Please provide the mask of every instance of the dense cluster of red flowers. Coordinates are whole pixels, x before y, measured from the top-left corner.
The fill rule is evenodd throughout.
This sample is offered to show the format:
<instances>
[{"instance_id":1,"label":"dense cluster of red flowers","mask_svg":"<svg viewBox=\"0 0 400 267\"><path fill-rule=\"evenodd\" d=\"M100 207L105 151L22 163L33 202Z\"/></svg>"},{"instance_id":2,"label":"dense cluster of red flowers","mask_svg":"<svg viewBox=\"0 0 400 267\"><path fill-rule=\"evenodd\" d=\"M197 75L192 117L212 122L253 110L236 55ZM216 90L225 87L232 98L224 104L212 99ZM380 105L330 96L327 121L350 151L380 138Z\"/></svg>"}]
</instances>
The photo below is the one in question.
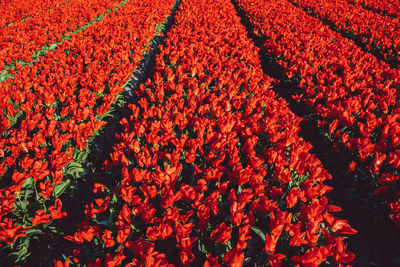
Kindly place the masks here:
<instances>
[{"instance_id":1,"label":"dense cluster of red flowers","mask_svg":"<svg viewBox=\"0 0 400 267\"><path fill-rule=\"evenodd\" d=\"M1 181L0 196L0 246L13 244L18 238L28 234L33 234L53 221L66 217L60 195L71 182L64 172L68 163L72 161L83 150L96 131L105 125L103 118L122 89L123 85L137 67L150 41L156 34L156 27L165 20L173 5L172 0L158 1L143 0L129 2L84 31L72 36L70 40L64 42L41 58L39 62L23 68L12 78L0 83L0 177ZM103 10L104 6L95 1L98 9ZM94 10L87 15L94 16Z\"/></svg>"},{"instance_id":2,"label":"dense cluster of red flowers","mask_svg":"<svg viewBox=\"0 0 400 267\"><path fill-rule=\"evenodd\" d=\"M334 141L335 150L339 148L338 143L344 146L354 154L354 162L349 166L349 170L353 172L355 165L367 168L369 174L379 185L374 194L384 196L392 211L391 218L400 225L399 201L400 191L394 187L394 182L399 180L400 160L400 113L399 102L400 74L398 69L390 69L389 65L364 52L351 41L332 31L318 20L309 16L299 8L295 8L289 2L274 0L266 2L262 1L239 0L240 7L247 12L249 18L255 26L257 33L268 38L265 45L268 50L279 58L278 63L284 67L291 78L295 74L300 80L300 93L294 96L296 100L311 107L313 114L319 121L319 125Z\"/></svg>"},{"instance_id":3,"label":"dense cluster of red flowers","mask_svg":"<svg viewBox=\"0 0 400 267\"><path fill-rule=\"evenodd\" d=\"M85 25L93 22L95 18L106 13L108 9L116 9L119 5L119 0L93 0L89 1L83 0L75 0L66 5L61 6L58 8L49 10L22 22L15 22L11 26L0 29L0 73L5 67L13 69L15 64L17 65L32 61L32 56L44 47L45 45L50 46L56 42L61 42L63 38L67 37L73 32Z\"/></svg>"},{"instance_id":4,"label":"dense cluster of red flowers","mask_svg":"<svg viewBox=\"0 0 400 267\"><path fill-rule=\"evenodd\" d=\"M80 265L95 266L169 266L173 265L234 266L250 265L291 266L347 265L356 257L347 249L346 237L357 233L346 220L335 216L341 209L330 201L325 194L334 189L324 183L332 177L310 150L313 146L299 137L301 119L271 90L281 82L263 74L259 57L260 49L249 39L232 2L228 0L139 0L85 0L24 2L12 0L0 3L0 70L14 74L0 83L0 248L17 256L17 264L27 258L30 241L51 234L67 244L52 260L56 266ZM366 43L369 48L378 48L387 60L399 60L400 24L394 1L346 0L323 1L307 0L234 0L252 25L255 33L264 41L263 47L273 56L291 81L300 84L292 98L307 106L321 133L328 137L335 151L345 150L350 157L348 171L362 174L370 179L376 197L388 207L392 221L400 225L400 71L364 51L351 40L330 29L322 20L327 20ZM121 103L123 87L150 49L150 40L156 36L174 6L179 6L151 73L133 92L135 101L126 105L130 114L118 120L122 130L116 134L111 154L102 164L102 174L116 180L108 185L79 172L91 149L89 145L104 127L113 104ZM64 200L73 198L86 205L80 217L77 208L75 222L81 222L65 230L61 225L71 219ZM81 177L85 183L94 185L89 196L78 196Z\"/></svg>"},{"instance_id":5,"label":"dense cluster of red flowers","mask_svg":"<svg viewBox=\"0 0 400 267\"><path fill-rule=\"evenodd\" d=\"M374 11L384 15L387 15L396 18L400 17L400 6L398 1L396 0L384 0L380 1L368 0L348 0L349 3L358 5Z\"/></svg>"},{"instance_id":6,"label":"dense cluster of red flowers","mask_svg":"<svg viewBox=\"0 0 400 267\"><path fill-rule=\"evenodd\" d=\"M364 9L362 6L349 4L346 0L323 1L313 0L293 0L293 2L310 12L316 13L316 15L324 19L326 19L334 23L339 29L353 34L366 44L369 49L372 43L379 47L380 50L386 59L391 60L391 59L400 60L400 21L397 19L381 15L369 10ZM400 7L399 2L396 6Z\"/></svg>"},{"instance_id":7,"label":"dense cluster of red flowers","mask_svg":"<svg viewBox=\"0 0 400 267\"><path fill-rule=\"evenodd\" d=\"M346 250L345 235L357 233L347 222L331 214L341 209L331 204L325 194L332 189L323 182L331 177L318 159L308 152L313 147L298 136L300 119L293 114L284 100L276 96L272 89L274 81L262 73L257 49L247 36L233 5L229 0L208 1L204 0L183 0L175 17L175 21L157 58L152 76L135 91L138 99L137 104L130 104L131 116L120 121L125 130L119 134L110 159L104 163L104 169L114 174L119 183L115 188L107 188L102 184L95 183L93 191L98 198L86 206L84 219L74 234L64 237L77 245L66 262L78 262L94 266L114 266L122 263L126 266L165 266L169 265L240 266L247 263L252 266L268 263L272 266L287 264L298 266L317 266L323 263L334 262L340 266L351 262L355 254ZM102 253L87 252L97 246Z\"/></svg>"},{"instance_id":8,"label":"dense cluster of red flowers","mask_svg":"<svg viewBox=\"0 0 400 267\"><path fill-rule=\"evenodd\" d=\"M68 2L67 0L51 0L31 1L27 1L11 0L9 1L1 1L0 6L0 28L5 27L11 23L18 21L24 18L30 17L39 14L45 10L53 8Z\"/></svg>"}]
</instances>

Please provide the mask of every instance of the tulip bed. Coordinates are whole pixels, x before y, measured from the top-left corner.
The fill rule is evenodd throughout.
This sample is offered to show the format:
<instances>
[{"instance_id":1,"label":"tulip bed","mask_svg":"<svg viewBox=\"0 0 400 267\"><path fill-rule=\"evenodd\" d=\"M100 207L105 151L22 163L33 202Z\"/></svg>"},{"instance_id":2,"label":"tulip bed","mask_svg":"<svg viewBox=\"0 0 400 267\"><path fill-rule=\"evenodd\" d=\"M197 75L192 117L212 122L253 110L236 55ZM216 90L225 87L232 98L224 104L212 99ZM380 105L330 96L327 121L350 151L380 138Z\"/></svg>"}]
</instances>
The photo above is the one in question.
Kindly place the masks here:
<instances>
[{"instance_id":1,"label":"tulip bed","mask_svg":"<svg viewBox=\"0 0 400 267\"><path fill-rule=\"evenodd\" d=\"M0 80L6 79L18 69L36 59L41 55L43 55L49 50L55 48L56 45L66 39L70 39L70 35L84 29L84 27L102 18L106 13L116 9L120 6L120 1L114 0L93 0L89 1L79 0L75 0L66 5L62 6L56 9L51 9L25 21L17 22L10 26L0 30L2 36L0 39L0 71L1 73Z\"/></svg>"},{"instance_id":2,"label":"tulip bed","mask_svg":"<svg viewBox=\"0 0 400 267\"><path fill-rule=\"evenodd\" d=\"M2 1L0 4L0 28L6 27L11 24L15 22L19 21L25 18L31 17L44 11L45 10L57 7L66 3L70 1L64 0L54 0L32 1L26 1L12 0L10 1Z\"/></svg>"},{"instance_id":3,"label":"tulip bed","mask_svg":"<svg viewBox=\"0 0 400 267\"><path fill-rule=\"evenodd\" d=\"M332 189L323 182L331 178L319 160L309 153L311 146L298 137L300 119L291 112L285 101L277 97L271 88L275 80L263 75L258 57L258 50L248 38L232 3L227 0L210 1L200 0L191 1L183 0L175 17L175 21L156 60L156 66L151 77L136 90L137 103L129 105L131 115L121 120L123 131L119 133L109 160L104 162L104 169L111 173L118 183L113 189L94 182L93 191L95 200L86 206L85 217L74 234L64 237L77 245L70 256L57 264L74 262L97 266L103 265L146 266L188 265L221 266L261 265L268 262L271 266L292 265L316 266L323 263L336 263L341 266L354 258L354 254L346 251L345 236L356 233L345 220L336 217L331 213L340 211L339 207L330 204L325 194Z\"/></svg>"},{"instance_id":4,"label":"tulip bed","mask_svg":"<svg viewBox=\"0 0 400 267\"><path fill-rule=\"evenodd\" d=\"M289 77L299 81L299 91L292 97L297 101L311 107L311 119L318 120L319 129L330 138L336 150L344 149L351 152L353 157L348 171L363 170L370 179L370 183L376 186L375 195L382 197L391 210L390 218L396 223L400 224L400 190L398 186L400 161L399 147L400 143L400 125L398 119L400 115L398 90L400 81L399 71L395 69L390 69L389 65L364 52L351 41L332 31L318 20L309 16L300 9L294 7L289 2L274 0L267 4L262 1L239 0L239 4L255 27L255 31L266 38L265 46L271 53L277 57L277 62L284 67Z\"/></svg>"},{"instance_id":5,"label":"tulip bed","mask_svg":"<svg viewBox=\"0 0 400 267\"><path fill-rule=\"evenodd\" d=\"M349 3L364 7L368 9L384 15L387 15L391 17L398 18L400 15L400 8L399 4L397 0L385 0L381 1L365 0L348 0Z\"/></svg>"},{"instance_id":6,"label":"tulip bed","mask_svg":"<svg viewBox=\"0 0 400 267\"><path fill-rule=\"evenodd\" d=\"M313 146L301 137L301 128L307 120L316 122L314 129L326 137L335 152L346 151L346 172L370 185L377 200L386 208L382 213L400 227L400 110L399 106L400 71L387 63L399 59L396 36L398 21L392 16L381 16L366 8L369 2L294 0L139 0L78 0L26 3L27 9L19 1L13 0L3 7L11 12L0 20L0 162L0 265L115 266L350 266L356 255L348 249L347 238L357 233L327 195L336 188L326 185L332 177L312 151ZM288 102L276 94L287 82L298 85L291 97L309 112L307 119L294 115ZM328 20L344 31L381 50L387 61L382 61L362 49L352 40L324 24L321 20ZM272 79L262 61L265 50L282 69L286 78ZM383 15L391 0L373 4ZM97 140L104 141L107 153L103 155Z\"/></svg>"},{"instance_id":7,"label":"tulip bed","mask_svg":"<svg viewBox=\"0 0 400 267\"><path fill-rule=\"evenodd\" d=\"M157 27L166 19L174 3L170 0L163 1L132 1L125 3L98 22L59 45L57 49L50 51L34 64L23 68L12 78L0 84L0 134L0 172L1 178L0 201L0 238L3 249L19 249L18 260L23 260L28 254L29 243L35 236L56 232L52 222L69 216L63 211L62 194L70 194L74 186L74 180L81 171L81 164L86 154L87 142L91 140L101 127L107 124L104 120L112 104L122 90L122 86L138 66L138 62L149 49L149 42L157 33Z\"/></svg>"},{"instance_id":8,"label":"tulip bed","mask_svg":"<svg viewBox=\"0 0 400 267\"><path fill-rule=\"evenodd\" d=\"M351 5L345 0L322 1L314 0L292 0L295 4L305 9L307 12L312 13L323 19L331 22L340 30L349 33L359 40L363 42L368 49L374 49L381 53L385 59L399 62L400 58L400 34L400 23L398 19L396 19L378 14L357 5Z\"/></svg>"}]
</instances>

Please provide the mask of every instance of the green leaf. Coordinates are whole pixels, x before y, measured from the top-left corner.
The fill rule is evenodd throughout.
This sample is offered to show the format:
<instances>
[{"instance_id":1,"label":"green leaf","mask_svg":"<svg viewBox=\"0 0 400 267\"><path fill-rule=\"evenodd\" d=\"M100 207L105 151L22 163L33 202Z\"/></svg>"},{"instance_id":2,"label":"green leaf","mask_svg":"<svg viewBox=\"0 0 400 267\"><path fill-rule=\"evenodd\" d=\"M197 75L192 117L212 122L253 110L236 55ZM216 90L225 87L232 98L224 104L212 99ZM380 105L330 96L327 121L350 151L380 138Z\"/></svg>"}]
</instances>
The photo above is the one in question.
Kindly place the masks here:
<instances>
[{"instance_id":1,"label":"green leaf","mask_svg":"<svg viewBox=\"0 0 400 267\"><path fill-rule=\"evenodd\" d=\"M19 244L16 248L17 251L11 253L9 254L16 257L16 263L25 261L26 259L30 254L29 252L28 254L28 249L30 244L30 240L27 238L23 240L21 244Z\"/></svg>"},{"instance_id":2,"label":"green leaf","mask_svg":"<svg viewBox=\"0 0 400 267\"><path fill-rule=\"evenodd\" d=\"M256 226L252 226L251 229L255 233L265 242L266 237L266 233L264 233L264 231L260 228Z\"/></svg>"},{"instance_id":3,"label":"green leaf","mask_svg":"<svg viewBox=\"0 0 400 267\"><path fill-rule=\"evenodd\" d=\"M23 116L24 112L21 110L14 116L10 116L10 120L11 126L12 127L16 125L20 117L21 118Z\"/></svg>"},{"instance_id":4,"label":"green leaf","mask_svg":"<svg viewBox=\"0 0 400 267\"><path fill-rule=\"evenodd\" d=\"M30 178L26 179L25 183L23 185L22 184L21 191L28 188L33 188L33 183L34 185L33 180L33 178L32 177L28 177Z\"/></svg>"},{"instance_id":5,"label":"green leaf","mask_svg":"<svg viewBox=\"0 0 400 267\"><path fill-rule=\"evenodd\" d=\"M240 194L242 190L242 187L239 185L238 187L237 194Z\"/></svg>"},{"instance_id":6,"label":"green leaf","mask_svg":"<svg viewBox=\"0 0 400 267\"><path fill-rule=\"evenodd\" d=\"M86 172L81 163L76 162L74 161L75 162L70 162L65 168L65 174L68 175L72 176L74 178L79 178L83 176Z\"/></svg>"},{"instance_id":7,"label":"green leaf","mask_svg":"<svg viewBox=\"0 0 400 267\"><path fill-rule=\"evenodd\" d=\"M26 232L26 236L29 236L38 235L42 233L42 230L35 228L31 228Z\"/></svg>"},{"instance_id":8,"label":"green leaf","mask_svg":"<svg viewBox=\"0 0 400 267\"><path fill-rule=\"evenodd\" d=\"M231 250L233 248L232 245L231 241L227 241L229 242L226 242L227 249L226 252L229 250Z\"/></svg>"},{"instance_id":9,"label":"green leaf","mask_svg":"<svg viewBox=\"0 0 400 267\"><path fill-rule=\"evenodd\" d=\"M83 150L75 149L73 155L74 160L75 158L76 163L80 164L78 163L80 162L84 162L86 158L89 153L89 151L87 149Z\"/></svg>"},{"instance_id":10,"label":"green leaf","mask_svg":"<svg viewBox=\"0 0 400 267\"><path fill-rule=\"evenodd\" d=\"M208 255L208 252L205 245L200 241L198 241L198 250L206 255L207 253Z\"/></svg>"},{"instance_id":11,"label":"green leaf","mask_svg":"<svg viewBox=\"0 0 400 267\"><path fill-rule=\"evenodd\" d=\"M59 197L66 189L69 185L70 184L70 180L65 180L67 181L62 181L62 182L55 186L54 191L55 197Z\"/></svg>"}]
</instances>

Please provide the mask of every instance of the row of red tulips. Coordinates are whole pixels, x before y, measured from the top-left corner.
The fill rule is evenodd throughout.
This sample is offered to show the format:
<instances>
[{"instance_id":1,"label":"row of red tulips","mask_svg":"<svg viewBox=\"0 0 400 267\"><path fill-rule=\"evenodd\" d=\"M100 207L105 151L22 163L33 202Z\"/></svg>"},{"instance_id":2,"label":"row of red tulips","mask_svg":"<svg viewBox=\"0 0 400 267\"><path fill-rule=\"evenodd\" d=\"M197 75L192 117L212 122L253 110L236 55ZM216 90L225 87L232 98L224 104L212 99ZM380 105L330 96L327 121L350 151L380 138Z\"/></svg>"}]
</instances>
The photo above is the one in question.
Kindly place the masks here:
<instances>
[{"instance_id":1,"label":"row of red tulips","mask_svg":"<svg viewBox=\"0 0 400 267\"><path fill-rule=\"evenodd\" d=\"M12 74L16 64L23 65L32 61L40 52L43 48L51 49L53 44L64 41L63 39L87 24L93 23L96 18L98 19L106 13L110 9L116 10L122 1L114 0L92 0L88 1L80 0L73 0L68 5L64 5L58 8L49 10L22 22L15 22L12 26L0 29L0 73L6 68Z\"/></svg>"},{"instance_id":2,"label":"row of red tulips","mask_svg":"<svg viewBox=\"0 0 400 267\"><path fill-rule=\"evenodd\" d=\"M27 1L11 0L9 1L2 1L0 4L0 28L5 27L10 24L21 20L21 19L33 16L42 12L45 10L57 7L68 2L68 0L53 0L31 1Z\"/></svg>"},{"instance_id":3,"label":"row of red tulips","mask_svg":"<svg viewBox=\"0 0 400 267\"><path fill-rule=\"evenodd\" d=\"M135 91L139 102L130 105L131 115L119 121L124 129L117 137L110 159L104 163L104 169L110 171L119 182L115 188L106 188L103 184L95 183L93 190L96 200L86 206L84 219L74 234L64 237L75 243L76 247L68 258L55 263L82 263L91 266L114 266L120 264L127 266L166 266L170 264L216 266L264 265L267 261L272 267L287 264L298 266L317 266L323 263L335 263L341 266L354 258L353 253L346 251L345 235L357 233L347 222L331 214L341 209L331 204L325 194L332 189L323 182L332 177L309 151L312 147L298 136L300 119L291 112L286 102L276 96L272 89L274 80L262 74L257 48L247 36L247 32L230 1L183 0L175 17L175 21L157 58L153 75Z\"/></svg>"},{"instance_id":4,"label":"row of red tulips","mask_svg":"<svg viewBox=\"0 0 400 267\"><path fill-rule=\"evenodd\" d=\"M349 4L346 0L320 1L315 0L294 0L292 1L308 12L314 13L318 16L331 22L342 31L352 34L358 39L365 43L367 48L372 49L371 44L377 47L378 51L382 53L385 59L390 60L400 60L400 37L400 24L399 20L386 16L381 15L366 9L358 5Z\"/></svg>"},{"instance_id":5,"label":"row of red tulips","mask_svg":"<svg viewBox=\"0 0 400 267\"><path fill-rule=\"evenodd\" d=\"M396 18L400 17L400 6L397 0L385 0L381 1L367 0L348 0L349 3L358 5L359 6L364 7L370 10L372 10L381 14L390 16Z\"/></svg>"},{"instance_id":6,"label":"row of red tulips","mask_svg":"<svg viewBox=\"0 0 400 267\"><path fill-rule=\"evenodd\" d=\"M123 90L122 86L138 66L138 60L143 58L150 40L156 33L156 26L165 20L173 5L173 1L130 1L84 31L73 36L70 40L60 44L56 50L51 51L38 62L22 69L14 77L0 84L0 134L0 178L1 182L0 197L0 244L8 248L16 248L39 232L44 232L53 221L67 216L62 207L61 194L74 183L73 178L77 178L74 170L79 164L70 162L85 155L86 142L105 124L103 119L118 94Z\"/></svg>"},{"instance_id":7,"label":"row of red tulips","mask_svg":"<svg viewBox=\"0 0 400 267\"><path fill-rule=\"evenodd\" d=\"M314 118L319 120L318 124L321 130L330 136L336 150L342 145L353 154L353 161L349 167L350 172L359 167L369 170L368 175L372 184L380 183L375 193L384 197L392 211L391 217L396 223L400 223L399 200L400 191L394 182L400 179L398 173L400 166L400 124L398 120L400 115L398 90L400 81L400 76L398 70L393 70L385 63L362 51L350 40L331 30L321 22L283 0L259 1L239 0L240 7L247 13L250 20L254 25L257 33L266 37L265 47L280 60L276 61L285 68L289 78L295 75L300 81L298 94L292 96L299 102L306 104L311 108Z\"/></svg>"}]
</instances>

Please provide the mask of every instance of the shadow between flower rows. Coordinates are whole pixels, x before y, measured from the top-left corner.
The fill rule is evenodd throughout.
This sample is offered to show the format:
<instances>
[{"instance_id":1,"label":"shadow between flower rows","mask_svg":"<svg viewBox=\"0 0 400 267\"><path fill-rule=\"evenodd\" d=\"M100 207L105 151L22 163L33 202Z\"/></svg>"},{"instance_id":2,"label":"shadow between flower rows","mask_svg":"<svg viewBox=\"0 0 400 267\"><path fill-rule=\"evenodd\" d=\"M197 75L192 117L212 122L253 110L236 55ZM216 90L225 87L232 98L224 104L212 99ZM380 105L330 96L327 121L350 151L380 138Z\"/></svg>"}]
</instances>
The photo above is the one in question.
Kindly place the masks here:
<instances>
[{"instance_id":1,"label":"shadow between flower rows","mask_svg":"<svg viewBox=\"0 0 400 267\"><path fill-rule=\"evenodd\" d=\"M348 220L351 226L358 230L358 234L350 237L347 241L349 245L349 250L355 252L356 258L352 261L353 266L394 266L397 255L394 248L399 245L396 240L400 240L400 231L384 216L388 213L385 206L379 205L373 195L374 188L371 184L365 182L366 177L358 177L354 180L354 175L347 170L352 158L346 149L341 147L339 154L334 151L332 142L318 128L316 119L312 119L312 111L306 105L295 102L292 97L299 87L298 77L288 78L283 68L276 62L275 57L264 48L264 43L271 40L255 35L253 26L235 1L231 0L243 24L247 28L248 36L259 49L259 57L264 74L279 80L279 84L273 88L279 97L283 98L289 103L289 107L294 114L305 119L301 125L301 130L299 134L304 140L312 144L313 148L310 152L315 154L332 176L332 180L325 182L334 189L328 195L335 205L339 205L342 209L342 217ZM348 38L344 33L340 32L344 37ZM324 23L332 26L325 21Z\"/></svg>"}]
</instances>

